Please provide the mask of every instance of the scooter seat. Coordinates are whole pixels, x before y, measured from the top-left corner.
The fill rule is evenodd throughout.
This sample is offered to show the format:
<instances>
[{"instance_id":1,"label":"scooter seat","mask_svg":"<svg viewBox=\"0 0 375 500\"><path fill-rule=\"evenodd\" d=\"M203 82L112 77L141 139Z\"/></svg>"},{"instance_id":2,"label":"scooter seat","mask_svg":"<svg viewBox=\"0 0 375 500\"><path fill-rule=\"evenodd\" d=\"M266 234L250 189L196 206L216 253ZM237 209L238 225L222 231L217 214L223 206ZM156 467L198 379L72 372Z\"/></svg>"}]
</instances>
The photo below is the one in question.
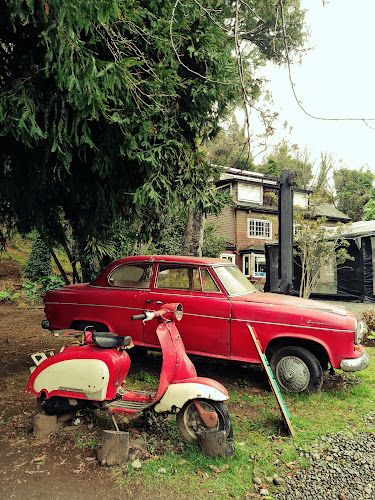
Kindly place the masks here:
<instances>
[{"instance_id":1,"label":"scooter seat","mask_svg":"<svg viewBox=\"0 0 375 500\"><path fill-rule=\"evenodd\" d=\"M126 347L132 344L132 338L129 336L119 336L115 333L109 332L95 332L92 336L94 341L102 348Z\"/></svg>"}]
</instances>

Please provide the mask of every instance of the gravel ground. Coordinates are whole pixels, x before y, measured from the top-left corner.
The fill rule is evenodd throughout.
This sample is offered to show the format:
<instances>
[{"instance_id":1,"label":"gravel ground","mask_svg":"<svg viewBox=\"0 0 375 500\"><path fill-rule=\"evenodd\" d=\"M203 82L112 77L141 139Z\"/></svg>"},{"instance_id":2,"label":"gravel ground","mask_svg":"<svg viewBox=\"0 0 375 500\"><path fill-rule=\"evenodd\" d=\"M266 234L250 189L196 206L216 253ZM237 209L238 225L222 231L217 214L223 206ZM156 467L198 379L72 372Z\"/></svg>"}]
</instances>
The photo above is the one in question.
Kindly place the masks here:
<instances>
[{"instance_id":1,"label":"gravel ground","mask_svg":"<svg viewBox=\"0 0 375 500\"><path fill-rule=\"evenodd\" d=\"M313 443L309 451L300 451L301 458L305 457L310 466L305 470L298 470L295 474L285 478L284 490L273 497L277 500L360 500L375 499L375 413L364 418L373 432L369 434L361 433L355 435L348 430L337 434L323 436ZM334 301L324 301L333 305L340 305L353 312L362 320L362 311L368 309L375 309L375 304Z\"/></svg>"},{"instance_id":2,"label":"gravel ground","mask_svg":"<svg viewBox=\"0 0 375 500\"><path fill-rule=\"evenodd\" d=\"M367 434L363 433L354 435L347 431L336 434L323 436L313 444L309 452L301 451L300 456L306 458L311 465L305 470L299 470L292 476L285 478L285 486L284 491L277 494L274 499L281 500L360 500L375 499L375 485L374 481L375 471L375 433ZM370 426L374 429L375 419L375 413L366 417Z\"/></svg>"}]
</instances>

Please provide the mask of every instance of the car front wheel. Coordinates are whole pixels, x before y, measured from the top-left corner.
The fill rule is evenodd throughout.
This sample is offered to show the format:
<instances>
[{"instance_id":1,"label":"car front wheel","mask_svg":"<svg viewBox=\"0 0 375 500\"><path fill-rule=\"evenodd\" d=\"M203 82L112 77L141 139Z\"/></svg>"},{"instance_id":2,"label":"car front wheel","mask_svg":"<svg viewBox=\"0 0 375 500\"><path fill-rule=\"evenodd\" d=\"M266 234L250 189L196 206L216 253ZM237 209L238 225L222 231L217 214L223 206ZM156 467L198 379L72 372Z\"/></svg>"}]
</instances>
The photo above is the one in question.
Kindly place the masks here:
<instances>
[{"instance_id":1,"label":"car front wheel","mask_svg":"<svg viewBox=\"0 0 375 500\"><path fill-rule=\"evenodd\" d=\"M277 351L271 358L270 365L275 379L281 390L283 390L294 393L315 393L319 391L323 382L323 370L317 358L308 350L297 346L287 346Z\"/></svg>"}]
</instances>

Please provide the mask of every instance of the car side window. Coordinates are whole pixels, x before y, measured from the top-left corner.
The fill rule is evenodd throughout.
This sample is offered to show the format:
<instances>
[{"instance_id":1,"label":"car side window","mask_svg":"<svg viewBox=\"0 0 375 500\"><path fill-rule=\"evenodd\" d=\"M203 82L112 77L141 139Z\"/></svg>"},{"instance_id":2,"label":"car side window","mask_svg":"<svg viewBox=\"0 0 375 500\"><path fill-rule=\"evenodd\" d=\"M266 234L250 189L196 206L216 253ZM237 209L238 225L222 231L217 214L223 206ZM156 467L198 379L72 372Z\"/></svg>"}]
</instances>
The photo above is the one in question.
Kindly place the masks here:
<instances>
[{"instance_id":1,"label":"car side window","mask_svg":"<svg viewBox=\"0 0 375 500\"><path fill-rule=\"evenodd\" d=\"M203 291L208 292L218 292L220 291L218 287L209 273L209 271L205 268L201 267L201 271L202 285Z\"/></svg>"},{"instance_id":2,"label":"car side window","mask_svg":"<svg viewBox=\"0 0 375 500\"><path fill-rule=\"evenodd\" d=\"M132 265L126 265L115 269L108 278L108 282L111 286L115 287L128 288L149 288L150 284L151 277L152 271L152 265L148 264L136 264Z\"/></svg>"},{"instance_id":3,"label":"car side window","mask_svg":"<svg viewBox=\"0 0 375 500\"><path fill-rule=\"evenodd\" d=\"M197 267L189 266L184 267L172 265L162 264L159 267L158 279L156 286L158 288L173 289L186 290L199 291L201 290L199 278L199 272Z\"/></svg>"}]
</instances>

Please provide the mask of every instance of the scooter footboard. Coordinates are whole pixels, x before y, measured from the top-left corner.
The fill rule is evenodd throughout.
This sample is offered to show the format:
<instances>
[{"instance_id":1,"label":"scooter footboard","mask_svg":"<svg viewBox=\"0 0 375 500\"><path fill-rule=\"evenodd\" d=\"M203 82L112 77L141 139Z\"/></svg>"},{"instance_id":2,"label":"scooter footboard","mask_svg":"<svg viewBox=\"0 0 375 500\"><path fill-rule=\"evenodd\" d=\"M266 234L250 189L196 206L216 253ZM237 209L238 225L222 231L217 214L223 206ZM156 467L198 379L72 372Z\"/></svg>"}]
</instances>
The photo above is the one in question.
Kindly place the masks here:
<instances>
[{"instance_id":1,"label":"scooter footboard","mask_svg":"<svg viewBox=\"0 0 375 500\"><path fill-rule=\"evenodd\" d=\"M187 401L194 399L210 399L216 401L224 401L229 399L227 389L218 382L209 378L199 377L178 381L171 383L162 397L159 402L154 408L157 413L168 412L178 412Z\"/></svg>"}]
</instances>

